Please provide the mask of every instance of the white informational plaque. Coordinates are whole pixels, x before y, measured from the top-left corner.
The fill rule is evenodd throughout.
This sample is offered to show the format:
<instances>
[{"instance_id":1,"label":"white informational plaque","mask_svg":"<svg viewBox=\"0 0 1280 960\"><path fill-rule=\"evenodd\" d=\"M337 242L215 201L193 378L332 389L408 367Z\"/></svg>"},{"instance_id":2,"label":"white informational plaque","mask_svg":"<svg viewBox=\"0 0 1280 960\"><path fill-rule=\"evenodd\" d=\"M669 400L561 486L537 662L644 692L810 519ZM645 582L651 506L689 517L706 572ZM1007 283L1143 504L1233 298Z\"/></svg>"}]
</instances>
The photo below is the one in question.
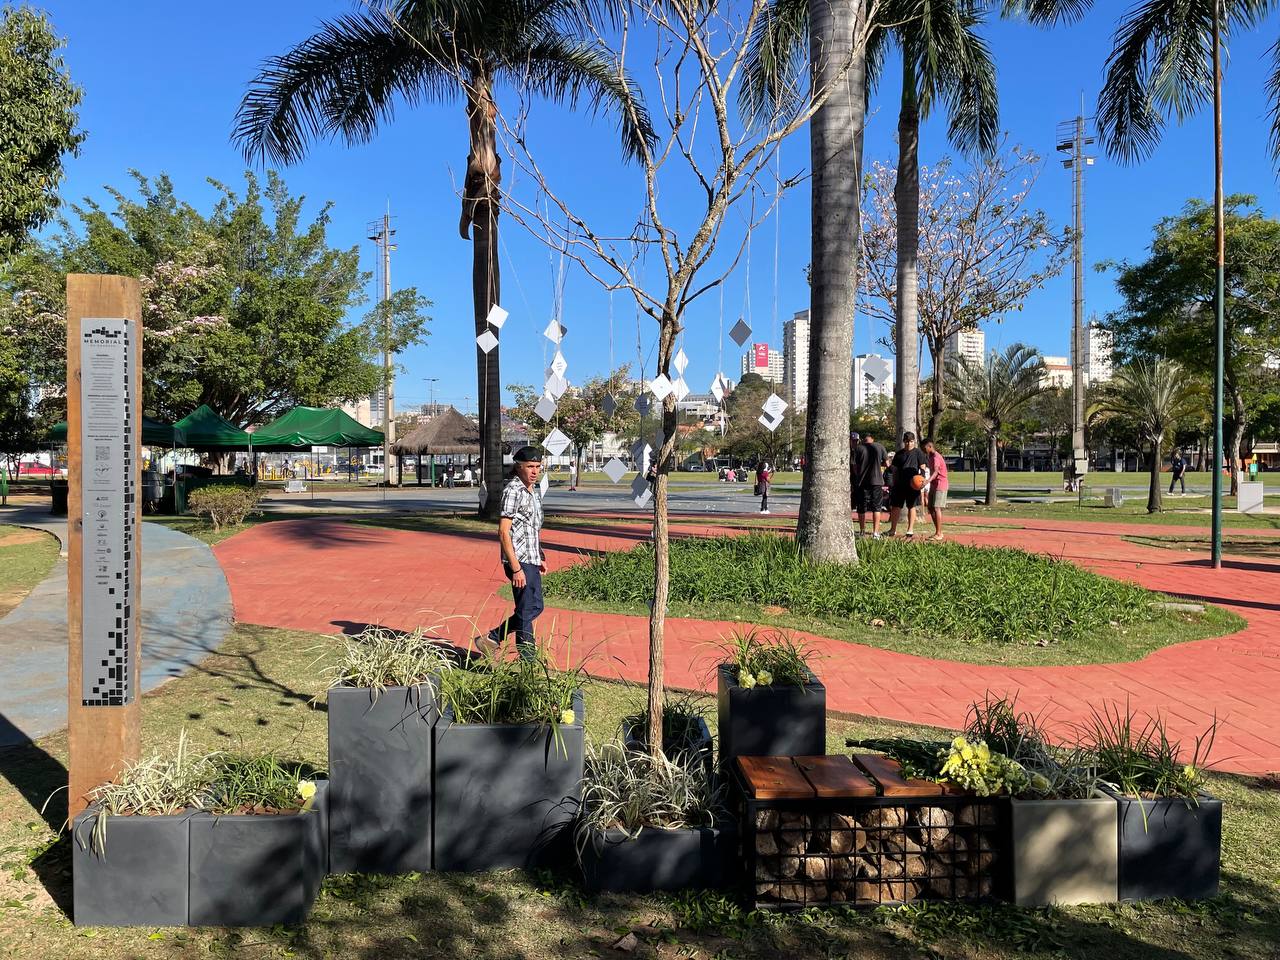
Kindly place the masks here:
<instances>
[{"instance_id":1,"label":"white informational plaque","mask_svg":"<svg viewBox=\"0 0 1280 960\"><path fill-rule=\"evenodd\" d=\"M82 577L82 703L86 706L119 706L132 702L136 693L131 687L136 640L131 634L136 587L131 576L136 524L138 463L134 437L138 425L133 422L134 398L140 372L129 369L136 324L124 319L82 318L81 323L81 429L83 538Z\"/></svg>"}]
</instances>

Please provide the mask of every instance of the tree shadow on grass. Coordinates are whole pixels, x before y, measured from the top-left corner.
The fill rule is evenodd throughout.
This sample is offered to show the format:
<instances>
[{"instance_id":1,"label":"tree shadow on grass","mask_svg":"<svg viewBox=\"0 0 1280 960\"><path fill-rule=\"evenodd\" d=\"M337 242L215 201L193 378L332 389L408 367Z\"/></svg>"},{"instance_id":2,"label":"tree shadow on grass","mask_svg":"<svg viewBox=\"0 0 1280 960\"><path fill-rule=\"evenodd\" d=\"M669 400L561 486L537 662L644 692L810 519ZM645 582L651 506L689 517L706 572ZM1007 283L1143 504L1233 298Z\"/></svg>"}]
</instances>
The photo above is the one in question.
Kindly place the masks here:
<instances>
[{"instance_id":1,"label":"tree shadow on grass","mask_svg":"<svg viewBox=\"0 0 1280 960\"><path fill-rule=\"evenodd\" d=\"M66 823L68 810L66 789L68 778L67 770L63 763L36 743L28 742L0 749L0 776L14 787L36 816L40 816L52 831L61 831ZM71 911L71 856L69 834L63 833L58 840L37 855L30 865L55 904L69 916ZM9 810L9 815L16 819L22 818L22 810ZM9 723L0 715L0 725Z\"/></svg>"}]
</instances>

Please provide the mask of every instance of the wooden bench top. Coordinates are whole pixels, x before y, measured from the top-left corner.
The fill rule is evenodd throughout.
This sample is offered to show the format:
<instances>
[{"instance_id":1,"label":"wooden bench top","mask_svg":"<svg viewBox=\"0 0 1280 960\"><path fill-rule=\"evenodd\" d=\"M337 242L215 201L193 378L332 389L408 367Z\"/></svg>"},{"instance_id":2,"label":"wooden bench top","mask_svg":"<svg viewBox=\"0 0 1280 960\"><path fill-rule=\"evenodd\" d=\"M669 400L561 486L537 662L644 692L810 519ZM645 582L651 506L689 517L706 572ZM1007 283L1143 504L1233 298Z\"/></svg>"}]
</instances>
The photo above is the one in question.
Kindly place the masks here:
<instances>
[{"instance_id":1,"label":"wooden bench top","mask_svg":"<svg viewBox=\"0 0 1280 960\"><path fill-rule=\"evenodd\" d=\"M874 754L858 754L853 756L853 762L877 782L881 788L883 796L910 797L941 796L944 791L942 785L929 781L903 777L900 763L885 756Z\"/></svg>"},{"instance_id":2,"label":"wooden bench top","mask_svg":"<svg viewBox=\"0 0 1280 960\"><path fill-rule=\"evenodd\" d=\"M806 779L791 757L762 757L740 756L736 760L749 793L756 799L809 799L816 796L813 785Z\"/></svg>"},{"instance_id":3,"label":"wooden bench top","mask_svg":"<svg viewBox=\"0 0 1280 960\"><path fill-rule=\"evenodd\" d=\"M853 763L849 756L829 756L795 757L794 763L813 788L817 797L876 797L877 791L875 783Z\"/></svg>"}]
</instances>

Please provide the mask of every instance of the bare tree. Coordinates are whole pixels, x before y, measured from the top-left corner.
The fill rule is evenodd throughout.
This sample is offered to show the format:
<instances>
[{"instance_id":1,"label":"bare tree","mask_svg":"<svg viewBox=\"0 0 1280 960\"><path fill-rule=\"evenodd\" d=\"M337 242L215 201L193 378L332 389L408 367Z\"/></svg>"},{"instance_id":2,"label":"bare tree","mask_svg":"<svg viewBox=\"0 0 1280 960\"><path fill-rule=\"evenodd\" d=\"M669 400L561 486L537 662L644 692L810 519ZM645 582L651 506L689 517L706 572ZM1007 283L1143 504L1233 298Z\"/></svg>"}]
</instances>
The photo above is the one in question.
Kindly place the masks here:
<instances>
[{"instance_id":1,"label":"bare tree","mask_svg":"<svg viewBox=\"0 0 1280 960\"><path fill-rule=\"evenodd\" d=\"M985 321L1020 310L1027 296L1064 269L1071 237L1069 232L1055 233L1044 211L1031 208L1028 199L1039 173L1040 158L1015 146L976 161L965 174L953 174L949 158L921 171L918 277L919 330L932 358L931 399L927 436L934 440L946 405L946 367L942 356L948 339ZM895 196L896 172L891 166L876 162L868 174L864 210L862 275L867 313L894 326L898 268Z\"/></svg>"},{"instance_id":2,"label":"bare tree","mask_svg":"<svg viewBox=\"0 0 1280 960\"><path fill-rule=\"evenodd\" d=\"M637 220L609 231L588 221L564 185L551 185L522 132L519 117L501 121L515 161L532 182L537 197L524 199L514 191L504 198L510 217L573 260L607 290L625 290L659 327L655 378L679 379L673 360L687 308L699 298L720 286L739 264L750 232L772 212L784 190L802 181L802 176L781 177L771 168L780 142L806 125L834 93L845 91L850 70L860 70L873 16L836 18L838 30L828 45L813 39L816 83L808 84L791 109L776 112L764 123L742 125L733 107L752 39L768 0L735 5L714 5L692 0L666 0L622 9L612 33L619 77L629 75L628 56L652 62L648 91L658 140L641 151L643 186ZM656 474L653 490L655 565L649 653L649 749L661 751L664 629L669 590L668 474L675 462L677 414L674 394L663 398L661 425L654 442ZM681 180L694 186L695 201L673 189ZM656 262L662 267L655 279L648 283L643 268ZM839 7L854 0L815 0ZM869 0L868 11L875 12L880 0ZM609 47L603 35L596 37L602 49ZM841 510L848 520L847 499Z\"/></svg>"}]
</instances>

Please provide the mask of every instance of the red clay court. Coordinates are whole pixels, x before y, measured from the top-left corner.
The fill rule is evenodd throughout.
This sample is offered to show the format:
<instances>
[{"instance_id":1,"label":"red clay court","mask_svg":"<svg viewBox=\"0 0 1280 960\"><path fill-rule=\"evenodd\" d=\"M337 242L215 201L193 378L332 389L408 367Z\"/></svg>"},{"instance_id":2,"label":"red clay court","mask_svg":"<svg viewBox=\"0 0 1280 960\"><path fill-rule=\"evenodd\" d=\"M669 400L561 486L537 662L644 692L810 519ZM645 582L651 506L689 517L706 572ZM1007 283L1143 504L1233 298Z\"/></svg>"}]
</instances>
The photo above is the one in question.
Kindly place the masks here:
<instances>
[{"instance_id":1,"label":"red clay court","mask_svg":"<svg viewBox=\"0 0 1280 960\"><path fill-rule=\"evenodd\" d=\"M1165 714L1171 735L1189 744L1217 713L1220 725L1211 766L1256 775L1280 768L1280 562L1232 560L1215 572L1204 556L1126 543L1125 533L1203 533L1186 528L1019 520L1017 528L964 532L960 524L949 527L964 542L1050 552L1109 576L1129 579L1149 588L1230 608L1249 621L1238 634L1164 648L1137 662L1063 667L999 667L930 659L809 635L818 658L830 710L949 727L962 725L969 704L987 693L1018 695L1019 705L1063 725L1086 721L1093 706L1128 700L1137 711ZM510 603L497 593L504 581L495 536L406 531L321 519L264 523L219 544L214 551L230 582L236 618L242 622L326 633L372 622L400 629L444 623L441 633L459 644L505 617ZM570 655L599 677L644 682L647 671L647 620L641 617L562 611L549 607L539 623L573 639ZM711 689L714 654L708 647L733 625L719 622L670 618L667 622L666 684L689 689ZM613 525L543 530L550 569L572 563L582 551L625 549L647 535L647 527L628 518Z\"/></svg>"}]
</instances>

